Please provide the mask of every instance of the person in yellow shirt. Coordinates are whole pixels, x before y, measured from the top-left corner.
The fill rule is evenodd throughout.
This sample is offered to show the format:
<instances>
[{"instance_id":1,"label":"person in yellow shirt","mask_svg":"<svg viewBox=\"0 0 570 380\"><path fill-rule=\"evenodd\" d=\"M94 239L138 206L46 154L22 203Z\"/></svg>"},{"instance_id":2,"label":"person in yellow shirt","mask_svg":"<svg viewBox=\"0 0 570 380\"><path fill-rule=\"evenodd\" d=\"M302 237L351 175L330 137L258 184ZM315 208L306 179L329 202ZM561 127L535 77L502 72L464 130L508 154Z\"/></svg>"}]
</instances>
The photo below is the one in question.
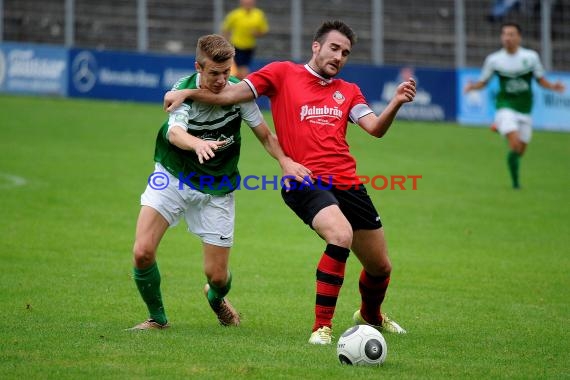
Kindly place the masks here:
<instances>
[{"instance_id":1,"label":"person in yellow shirt","mask_svg":"<svg viewBox=\"0 0 570 380\"><path fill-rule=\"evenodd\" d=\"M236 66L234 75L242 80L250 71L250 65L254 55L258 37L265 35L269 30L269 26L264 13L261 9L257 8L255 0L240 0L240 6L227 14L223 22L222 28L222 32L227 39L234 45L236 52L234 60Z\"/></svg>"}]
</instances>

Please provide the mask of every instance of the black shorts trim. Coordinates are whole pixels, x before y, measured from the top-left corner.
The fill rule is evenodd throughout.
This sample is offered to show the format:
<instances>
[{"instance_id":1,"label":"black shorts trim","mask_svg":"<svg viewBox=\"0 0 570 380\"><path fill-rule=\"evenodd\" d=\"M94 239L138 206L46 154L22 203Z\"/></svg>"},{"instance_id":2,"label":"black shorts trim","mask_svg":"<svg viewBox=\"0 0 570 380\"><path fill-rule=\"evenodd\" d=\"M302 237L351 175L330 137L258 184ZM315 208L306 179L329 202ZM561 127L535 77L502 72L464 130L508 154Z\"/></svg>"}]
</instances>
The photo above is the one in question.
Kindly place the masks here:
<instances>
[{"instance_id":1,"label":"black shorts trim","mask_svg":"<svg viewBox=\"0 0 570 380\"><path fill-rule=\"evenodd\" d=\"M334 204L338 205L340 209L351 225L353 230L357 230L361 229L370 230L381 228L382 224L380 217L369 196L363 184L346 189L340 190L334 186L329 189L324 189L317 186L301 186L298 188L287 191L283 188L281 192L283 198L285 202L296 214L306 224L312 227L312 222L316 214L324 208Z\"/></svg>"}]
</instances>

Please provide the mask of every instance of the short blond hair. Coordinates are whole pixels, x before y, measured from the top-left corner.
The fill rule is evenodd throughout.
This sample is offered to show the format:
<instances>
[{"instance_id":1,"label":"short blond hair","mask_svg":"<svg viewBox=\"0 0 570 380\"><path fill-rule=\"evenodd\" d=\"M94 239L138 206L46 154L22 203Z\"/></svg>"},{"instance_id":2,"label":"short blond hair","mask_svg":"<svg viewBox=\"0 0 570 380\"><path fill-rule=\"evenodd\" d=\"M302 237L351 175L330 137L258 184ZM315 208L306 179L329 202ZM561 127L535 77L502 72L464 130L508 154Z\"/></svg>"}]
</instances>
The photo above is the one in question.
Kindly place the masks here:
<instances>
[{"instance_id":1,"label":"short blond hair","mask_svg":"<svg viewBox=\"0 0 570 380\"><path fill-rule=\"evenodd\" d=\"M204 66L206 58L218 63L222 63L235 56L235 48L224 36L216 34L202 36L198 40L196 50L196 60L200 66Z\"/></svg>"}]
</instances>

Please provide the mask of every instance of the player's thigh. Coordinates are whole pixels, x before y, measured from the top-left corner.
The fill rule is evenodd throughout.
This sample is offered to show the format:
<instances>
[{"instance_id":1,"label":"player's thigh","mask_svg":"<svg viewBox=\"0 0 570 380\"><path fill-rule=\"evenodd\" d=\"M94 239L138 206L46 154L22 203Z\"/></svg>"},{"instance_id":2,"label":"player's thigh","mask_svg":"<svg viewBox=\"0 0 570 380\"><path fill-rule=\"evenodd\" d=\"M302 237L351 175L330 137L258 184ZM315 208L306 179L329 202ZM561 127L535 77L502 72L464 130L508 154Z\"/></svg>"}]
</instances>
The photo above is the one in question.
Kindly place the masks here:
<instances>
[{"instance_id":1,"label":"player's thigh","mask_svg":"<svg viewBox=\"0 0 570 380\"><path fill-rule=\"evenodd\" d=\"M333 204L322 209L314 216L312 223L312 228L328 243L337 245L342 247L349 248L352 242L353 233L352 228L349 222L338 206Z\"/></svg>"},{"instance_id":2,"label":"player's thigh","mask_svg":"<svg viewBox=\"0 0 570 380\"><path fill-rule=\"evenodd\" d=\"M383 228L370 230L362 229L354 231L352 250L363 266L368 273L374 276L380 276L388 274L391 272L391 263L388 256L388 250Z\"/></svg>"}]
</instances>

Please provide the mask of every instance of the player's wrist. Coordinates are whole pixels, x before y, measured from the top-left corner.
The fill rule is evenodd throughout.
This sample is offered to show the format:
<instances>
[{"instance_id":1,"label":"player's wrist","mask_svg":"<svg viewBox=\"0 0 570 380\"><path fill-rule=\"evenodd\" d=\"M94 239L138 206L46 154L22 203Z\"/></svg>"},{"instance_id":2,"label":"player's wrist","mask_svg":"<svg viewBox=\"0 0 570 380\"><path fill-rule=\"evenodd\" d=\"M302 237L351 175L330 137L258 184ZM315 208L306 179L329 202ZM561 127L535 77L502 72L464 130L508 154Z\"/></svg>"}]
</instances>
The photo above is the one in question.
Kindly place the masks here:
<instances>
[{"instance_id":1,"label":"player's wrist","mask_svg":"<svg viewBox=\"0 0 570 380\"><path fill-rule=\"evenodd\" d=\"M288 164L293 161L291 158L285 155L281 156L283 157L279 157L277 158L280 165L283 168Z\"/></svg>"}]
</instances>

